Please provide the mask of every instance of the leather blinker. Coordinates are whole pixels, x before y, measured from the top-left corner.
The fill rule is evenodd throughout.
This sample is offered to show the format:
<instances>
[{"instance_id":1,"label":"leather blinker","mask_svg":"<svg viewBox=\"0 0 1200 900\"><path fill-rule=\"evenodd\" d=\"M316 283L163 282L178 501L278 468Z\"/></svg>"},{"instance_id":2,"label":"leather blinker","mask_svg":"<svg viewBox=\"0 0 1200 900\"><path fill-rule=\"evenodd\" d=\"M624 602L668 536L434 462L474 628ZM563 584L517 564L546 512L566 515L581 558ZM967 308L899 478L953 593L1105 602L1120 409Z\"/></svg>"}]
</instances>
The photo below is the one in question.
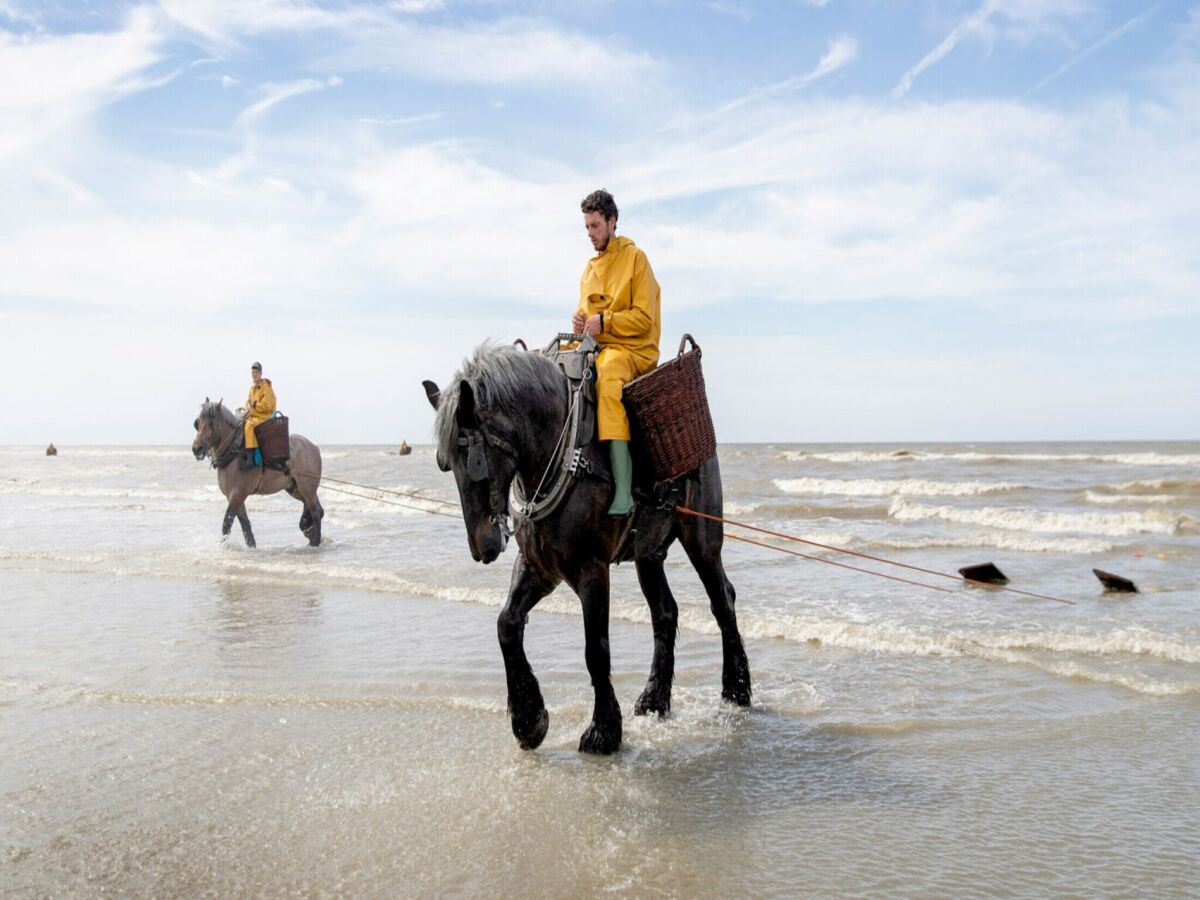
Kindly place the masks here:
<instances>
[{"instance_id":1,"label":"leather blinker","mask_svg":"<svg viewBox=\"0 0 1200 900\"><path fill-rule=\"evenodd\" d=\"M469 479L473 482L478 482L486 480L491 476L490 462L487 453L485 440L482 434L478 432L474 432L465 438L460 438L460 443L465 443L467 450L467 472Z\"/></svg>"}]
</instances>

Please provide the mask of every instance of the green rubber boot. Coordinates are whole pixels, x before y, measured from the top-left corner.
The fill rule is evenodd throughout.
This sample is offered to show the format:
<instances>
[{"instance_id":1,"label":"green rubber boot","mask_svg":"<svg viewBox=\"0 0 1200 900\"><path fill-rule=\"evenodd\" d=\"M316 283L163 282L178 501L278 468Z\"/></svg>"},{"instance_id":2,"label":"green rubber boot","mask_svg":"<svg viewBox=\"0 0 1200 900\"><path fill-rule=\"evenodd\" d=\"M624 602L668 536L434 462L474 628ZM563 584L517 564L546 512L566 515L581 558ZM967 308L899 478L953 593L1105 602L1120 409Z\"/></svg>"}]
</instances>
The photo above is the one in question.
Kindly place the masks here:
<instances>
[{"instance_id":1,"label":"green rubber boot","mask_svg":"<svg viewBox=\"0 0 1200 900\"><path fill-rule=\"evenodd\" d=\"M633 508L632 492L632 461L628 440L611 440L609 444L611 465L614 483L614 498L607 514L613 517L623 517L629 515Z\"/></svg>"}]
</instances>

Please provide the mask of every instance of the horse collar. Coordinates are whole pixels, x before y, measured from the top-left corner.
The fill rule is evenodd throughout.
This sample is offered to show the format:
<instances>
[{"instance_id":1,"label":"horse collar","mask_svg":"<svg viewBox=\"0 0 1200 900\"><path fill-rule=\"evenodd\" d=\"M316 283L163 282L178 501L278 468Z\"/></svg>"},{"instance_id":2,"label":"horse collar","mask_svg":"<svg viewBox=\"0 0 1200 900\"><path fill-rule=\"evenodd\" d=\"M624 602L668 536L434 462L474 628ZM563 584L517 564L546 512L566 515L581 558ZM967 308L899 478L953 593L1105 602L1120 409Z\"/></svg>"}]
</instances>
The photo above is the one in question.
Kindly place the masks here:
<instances>
[{"instance_id":1,"label":"horse collar","mask_svg":"<svg viewBox=\"0 0 1200 900\"><path fill-rule=\"evenodd\" d=\"M514 483L513 490L515 503L513 509L518 529L526 522L537 522L552 514L561 504L575 482L591 473L591 467L581 440L583 431L581 424L584 415L582 389L587 380L586 375L577 388L571 390L567 418L555 449L539 483L527 497L519 475Z\"/></svg>"}]
</instances>

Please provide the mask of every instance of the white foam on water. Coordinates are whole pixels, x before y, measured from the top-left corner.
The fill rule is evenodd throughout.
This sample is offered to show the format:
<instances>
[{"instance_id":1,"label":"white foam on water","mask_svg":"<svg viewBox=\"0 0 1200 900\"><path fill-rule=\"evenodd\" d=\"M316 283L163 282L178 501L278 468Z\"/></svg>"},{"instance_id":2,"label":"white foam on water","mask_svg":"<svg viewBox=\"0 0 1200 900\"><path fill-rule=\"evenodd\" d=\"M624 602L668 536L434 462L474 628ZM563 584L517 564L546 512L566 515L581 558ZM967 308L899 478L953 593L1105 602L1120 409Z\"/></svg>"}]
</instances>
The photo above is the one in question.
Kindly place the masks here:
<instances>
[{"instance_id":1,"label":"white foam on water","mask_svg":"<svg viewBox=\"0 0 1200 900\"><path fill-rule=\"evenodd\" d=\"M219 489L215 484L186 491L138 488L111 488L56 485L38 481L0 483L0 493L50 497L116 499L148 499L177 500L193 502L220 499L221 495Z\"/></svg>"},{"instance_id":2,"label":"white foam on water","mask_svg":"<svg viewBox=\"0 0 1200 900\"><path fill-rule=\"evenodd\" d=\"M1042 659L1027 650L1066 656L1084 655L1118 660L1132 656L1150 656L1174 663L1194 664L1200 661L1200 646L1146 633L1123 631L1093 635L1078 635L1066 633L999 634L951 632L927 633L902 626L838 621L819 621L786 614L753 612L739 614L742 634L752 638L771 638L866 653L881 653L922 657L970 657L998 663L1033 667L1052 675L1116 685L1132 691L1155 696L1172 696L1200 692L1200 681L1160 681L1134 672L1102 671L1086 667L1076 660ZM707 633L716 633L717 625L703 622L684 622L687 627Z\"/></svg>"},{"instance_id":3,"label":"white foam on water","mask_svg":"<svg viewBox=\"0 0 1200 900\"><path fill-rule=\"evenodd\" d=\"M177 448L129 447L87 447L57 446L58 456L52 458L56 461L68 461L72 458L124 458L128 457L149 458L177 458L191 456L191 445L181 445ZM7 446L0 448L0 455L26 457L30 454L44 456L45 446L29 447Z\"/></svg>"},{"instance_id":4,"label":"white foam on water","mask_svg":"<svg viewBox=\"0 0 1200 900\"><path fill-rule=\"evenodd\" d=\"M1200 466L1200 454L1168 454L1153 452L1102 454L1011 453L914 451L902 450L856 450L823 452L788 450L781 453L780 457L789 461L819 460L838 463L919 460L940 461L999 462L1084 462L1117 464L1133 466Z\"/></svg>"},{"instance_id":5,"label":"white foam on water","mask_svg":"<svg viewBox=\"0 0 1200 900\"><path fill-rule=\"evenodd\" d=\"M449 513L454 514L453 508L431 501L414 500L409 498L381 495L374 497L356 496L329 489L319 492L322 504L329 511L364 513L403 517L424 516L428 514Z\"/></svg>"},{"instance_id":6,"label":"white foam on water","mask_svg":"<svg viewBox=\"0 0 1200 900\"><path fill-rule=\"evenodd\" d=\"M930 537L906 540L898 539L883 539L865 542L892 549L987 548L1027 553L1098 554L1109 552L1116 545L1107 541L1085 538L1052 538L1009 531L982 531L970 535L960 536Z\"/></svg>"},{"instance_id":7,"label":"white foam on water","mask_svg":"<svg viewBox=\"0 0 1200 900\"><path fill-rule=\"evenodd\" d=\"M863 542L853 532L807 532L794 535L800 540L840 547ZM739 535L774 546L786 547L793 546L794 542L763 533L747 531L733 527L726 531L727 538L731 536ZM807 547L804 552L809 553L822 553L821 547Z\"/></svg>"},{"instance_id":8,"label":"white foam on water","mask_svg":"<svg viewBox=\"0 0 1200 900\"><path fill-rule=\"evenodd\" d=\"M1165 505L1179 502L1180 498L1176 495L1170 494L1135 494L1129 495L1101 493L1087 489L1084 493L1085 502L1101 505L1133 505L1138 504Z\"/></svg>"},{"instance_id":9,"label":"white foam on water","mask_svg":"<svg viewBox=\"0 0 1200 900\"><path fill-rule=\"evenodd\" d=\"M1005 482L947 482L913 479L838 479L797 478L793 479L777 479L774 483L780 490L790 494L812 494L854 497L917 496L974 496L1009 492L1024 489L1024 485Z\"/></svg>"},{"instance_id":10,"label":"white foam on water","mask_svg":"<svg viewBox=\"0 0 1200 900\"><path fill-rule=\"evenodd\" d=\"M1087 513L1045 512L1033 509L988 507L968 508L945 506L928 506L898 496L891 504L888 515L898 521L914 521L935 520L1036 533L1083 533L1113 536L1126 536L1140 534L1173 535L1192 530L1200 523L1188 516L1157 510L1115 513Z\"/></svg>"},{"instance_id":11,"label":"white foam on water","mask_svg":"<svg viewBox=\"0 0 1200 900\"><path fill-rule=\"evenodd\" d=\"M220 690L181 692L177 691L126 691L80 688L74 692L78 698L95 702L159 706L169 705L190 706L226 706L307 707L347 709L355 708L376 709L399 708L404 709L421 708L440 709L448 706L462 711L492 714L506 712L506 707L502 703L459 696L440 696L332 695L281 694Z\"/></svg>"},{"instance_id":12,"label":"white foam on water","mask_svg":"<svg viewBox=\"0 0 1200 900\"><path fill-rule=\"evenodd\" d=\"M76 565L96 565L110 561L114 558L108 554L96 553L81 554L51 551L21 550L9 548L0 548L0 560L13 561L54 562L68 563Z\"/></svg>"},{"instance_id":13,"label":"white foam on water","mask_svg":"<svg viewBox=\"0 0 1200 900\"><path fill-rule=\"evenodd\" d=\"M781 639L866 652L882 652L921 656L980 656L982 651L1032 650L1059 654L1104 657L1147 656L1174 663L1200 664L1200 645L1143 629L1121 629L1100 633L1076 633L1057 631L1031 632L970 632L960 631L930 632L898 624L816 620L779 611L750 610L739 615L744 636ZM715 623L699 624L696 630L709 631L716 629Z\"/></svg>"},{"instance_id":14,"label":"white foam on water","mask_svg":"<svg viewBox=\"0 0 1200 900\"><path fill-rule=\"evenodd\" d=\"M972 639L993 649L1033 650L1099 656L1128 655L1147 656L1178 663L1200 664L1200 644L1184 642L1174 637L1157 633L1144 629L1117 629L1109 632L1092 634L1063 632L1041 632L1026 634L976 635Z\"/></svg>"},{"instance_id":15,"label":"white foam on water","mask_svg":"<svg viewBox=\"0 0 1200 900\"><path fill-rule=\"evenodd\" d=\"M1174 478L1158 478L1134 480L1112 484L1101 484L1094 487L1094 492L1108 494L1151 495L1157 495L1166 493L1175 494L1200 494L1200 479Z\"/></svg>"},{"instance_id":16,"label":"white foam on water","mask_svg":"<svg viewBox=\"0 0 1200 900\"><path fill-rule=\"evenodd\" d=\"M495 586L487 588L474 588L425 582L408 578L391 569L380 569L354 565L329 565L318 557L304 565L295 559L279 561L265 560L253 554L237 553L220 562L225 574L237 573L249 580L267 581L271 583L338 586L425 597L496 607L503 606L507 594L505 584L498 582Z\"/></svg>"},{"instance_id":17,"label":"white foam on water","mask_svg":"<svg viewBox=\"0 0 1200 900\"><path fill-rule=\"evenodd\" d=\"M742 607L738 612L743 635L752 639L773 639L866 653L882 653L921 657L966 657L1006 664L1030 666L1057 676L1110 684L1148 695L1169 696L1200 692L1200 682L1156 680L1136 672L1095 670L1085 667L1076 657L1090 657L1116 664L1138 658L1151 658L1175 665L1200 666L1200 645L1144 628L1120 628L1100 633L1074 633L1065 631L999 632L934 631L900 624L831 620L769 608ZM503 583L481 589L409 579L393 570L329 564L320 554L293 554L284 559L264 559L261 555L230 548L228 552L214 558L167 562L160 565L135 564L104 554L68 554L9 551L0 552L0 559L45 560L126 577L221 579L258 583L339 586L499 608L507 598ZM680 609L680 626L696 633L715 635L720 630L706 608L687 604ZM649 624L649 611L642 599L614 597L612 618L637 624ZM539 604L539 612L575 617L580 615L578 600L563 588ZM226 702L216 697L147 698L147 702ZM279 703L305 702L290 696ZM256 696L252 702L270 702Z\"/></svg>"}]
</instances>

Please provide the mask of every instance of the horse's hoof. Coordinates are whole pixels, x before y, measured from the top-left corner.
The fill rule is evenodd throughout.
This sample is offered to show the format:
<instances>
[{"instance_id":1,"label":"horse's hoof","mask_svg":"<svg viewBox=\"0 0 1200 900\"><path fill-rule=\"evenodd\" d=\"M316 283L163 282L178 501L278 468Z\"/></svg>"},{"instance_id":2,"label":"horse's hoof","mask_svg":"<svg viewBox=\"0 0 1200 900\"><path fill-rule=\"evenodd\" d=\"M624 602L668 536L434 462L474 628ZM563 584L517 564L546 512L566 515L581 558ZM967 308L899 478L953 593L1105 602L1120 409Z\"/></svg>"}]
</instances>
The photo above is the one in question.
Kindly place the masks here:
<instances>
[{"instance_id":1,"label":"horse's hoof","mask_svg":"<svg viewBox=\"0 0 1200 900\"><path fill-rule=\"evenodd\" d=\"M543 741L548 731L549 718L547 710L541 708L537 712L532 722L527 725L518 722L515 716L512 721L512 729L521 749L528 750L536 749Z\"/></svg>"},{"instance_id":2,"label":"horse's hoof","mask_svg":"<svg viewBox=\"0 0 1200 900\"><path fill-rule=\"evenodd\" d=\"M256 549L256 541L252 538L248 538L246 541L247 548L252 549Z\"/></svg>"},{"instance_id":3,"label":"horse's hoof","mask_svg":"<svg viewBox=\"0 0 1200 900\"><path fill-rule=\"evenodd\" d=\"M641 716L653 713L664 719L670 711L670 692L661 690L657 685L648 684L636 702L634 708L634 715Z\"/></svg>"},{"instance_id":4,"label":"horse's hoof","mask_svg":"<svg viewBox=\"0 0 1200 900\"><path fill-rule=\"evenodd\" d=\"M749 707L751 704L751 689L749 683L724 687L722 691L722 698L727 701L742 707Z\"/></svg>"},{"instance_id":5,"label":"horse's hoof","mask_svg":"<svg viewBox=\"0 0 1200 900\"><path fill-rule=\"evenodd\" d=\"M578 748L579 752L600 755L607 755L615 753L619 750L621 742L621 729L619 721L614 727L604 728L593 721L581 736Z\"/></svg>"}]
</instances>

